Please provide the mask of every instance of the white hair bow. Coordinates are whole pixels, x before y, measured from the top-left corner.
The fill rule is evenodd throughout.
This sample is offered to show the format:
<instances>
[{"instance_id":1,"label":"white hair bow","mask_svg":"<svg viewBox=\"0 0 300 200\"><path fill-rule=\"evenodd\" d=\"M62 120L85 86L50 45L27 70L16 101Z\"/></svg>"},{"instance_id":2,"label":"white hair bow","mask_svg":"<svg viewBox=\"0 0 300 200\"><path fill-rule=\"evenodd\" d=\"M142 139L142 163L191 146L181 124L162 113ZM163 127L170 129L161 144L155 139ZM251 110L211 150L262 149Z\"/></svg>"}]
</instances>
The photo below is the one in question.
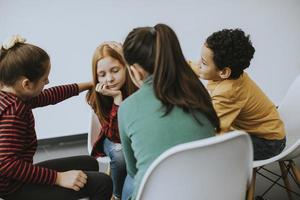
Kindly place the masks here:
<instances>
[{"instance_id":1,"label":"white hair bow","mask_svg":"<svg viewBox=\"0 0 300 200\"><path fill-rule=\"evenodd\" d=\"M14 35L4 41L2 45L3 48L7 50L11 48L17 43L23 43L27 40L19 35Z\"/></svg>"}]
</instances>

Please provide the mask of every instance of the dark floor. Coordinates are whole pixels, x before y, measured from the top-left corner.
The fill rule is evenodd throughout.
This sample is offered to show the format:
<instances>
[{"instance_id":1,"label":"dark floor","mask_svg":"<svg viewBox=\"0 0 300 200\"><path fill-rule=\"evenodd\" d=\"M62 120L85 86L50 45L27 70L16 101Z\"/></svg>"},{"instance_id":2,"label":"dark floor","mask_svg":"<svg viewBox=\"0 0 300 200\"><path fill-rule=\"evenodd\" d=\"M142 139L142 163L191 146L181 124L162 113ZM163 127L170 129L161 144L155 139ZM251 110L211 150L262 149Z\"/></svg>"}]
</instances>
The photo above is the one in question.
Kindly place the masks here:
<instances>
[{"instance_id":1,"label":"dark floor","mask_svg":"<svg viewBox=\"0 0 300 200\"><path fill-rule=\"evenodd\" d=\"M44 144L39 147L37 152L34 158L34 162L38 162L50 159L70 156L79 155L88 155L87 147L87 143L85 139L80 139L80 140L65 142L58 142L50 145ZM265 199L272 200L284 200L288 199L287 195L284 189L278 186L276 186L268 192L264 197ZM264 179L260 176L257 176L256 189L256 195L260 195L272 184L269 180ZM268 169L273 170L278 173L279 169L278 164L268 165ZM292 180L291 181L294 190L300 193L300 190ZM293 200L300 200L300 196L293 195ZM300 167L300 159L296 159L296 165ZM271 176L268 174L269 177L275 178L277 177ZM282 182L279 183L283 184Z\"/></svg>"}]
</instances>

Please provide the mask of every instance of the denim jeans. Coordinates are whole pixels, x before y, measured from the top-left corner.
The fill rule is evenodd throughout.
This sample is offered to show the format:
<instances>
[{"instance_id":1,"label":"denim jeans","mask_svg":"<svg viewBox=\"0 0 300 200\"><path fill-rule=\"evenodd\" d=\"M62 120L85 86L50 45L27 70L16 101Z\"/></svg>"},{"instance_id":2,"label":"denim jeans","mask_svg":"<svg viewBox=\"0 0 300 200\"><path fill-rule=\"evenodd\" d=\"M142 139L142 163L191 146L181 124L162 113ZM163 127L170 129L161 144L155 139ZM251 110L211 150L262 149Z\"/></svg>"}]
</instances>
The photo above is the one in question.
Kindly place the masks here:
<instances>
[{"instance_id":1,"label":"denim jeans","mask_svg":"<svg viewBox=\"0 0 300 200\"><path fill-rule=\"evenodd\" d=\"M122 190L125 179L127 174L126 169L126 165L122 150L121 144L119 143L115 143L111 141L107 138L105 138L104 141L103 145L104 153L108 156L109 156L111 160L110 164L111 172L111 176L113 183L113 193L115 197L120 198L121 198Z\"/></svg>"},{"instance_id":2,"label":"denim jeans","mask_svg":"<svg viewBox=\"0 0 300 200\"><path fill-rule=\"evenodd\" d=\"M122 200L130 200L130 199L132 195L134 186L133 185L134 179L129 175L127 175L125 181L123 188L122 195Z\"/></svg>"},{"instance_id":3,"label":"denim jeans","mask_svg":"<svg viewBox=\"0 0 300 200\"><path fill-rule=\"evenodd\" d=\"M285 147L286 143L286 138L285 138L281 140L269 140L250 135L252 141L254 153L254 160L262 160L270 158L277 155L282 152Z\"/></svg>"}]
</instances>

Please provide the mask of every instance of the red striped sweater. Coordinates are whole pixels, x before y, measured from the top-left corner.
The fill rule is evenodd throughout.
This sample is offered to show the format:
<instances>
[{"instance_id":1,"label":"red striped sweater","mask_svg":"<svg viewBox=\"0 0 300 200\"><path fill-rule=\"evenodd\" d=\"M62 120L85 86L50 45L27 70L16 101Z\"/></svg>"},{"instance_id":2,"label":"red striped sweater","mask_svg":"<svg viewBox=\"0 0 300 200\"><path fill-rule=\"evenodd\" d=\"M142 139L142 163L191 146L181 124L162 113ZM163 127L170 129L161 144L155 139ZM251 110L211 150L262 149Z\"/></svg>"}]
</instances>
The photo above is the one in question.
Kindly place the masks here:
<instances>
[{"instance_id":1,"label":"red striped sweater","mask_svg":"<svg viewBox=\"0 0 300 200\"><path fill-rule=\"evenodd\" d=\"M51 185L55 184L57 172L53 170L34 165L33 162L33 156L36 150L37 146L34 118L32 111L33 108L47 106L45 105L55 104L75 95L78 95L79 91L77 84L72 84L45 89L40 95L26 102L22 101L13 94L0 91L0 196L12 193L21 187L25 183L49 184Z\"/></svg>"}]
</instances>

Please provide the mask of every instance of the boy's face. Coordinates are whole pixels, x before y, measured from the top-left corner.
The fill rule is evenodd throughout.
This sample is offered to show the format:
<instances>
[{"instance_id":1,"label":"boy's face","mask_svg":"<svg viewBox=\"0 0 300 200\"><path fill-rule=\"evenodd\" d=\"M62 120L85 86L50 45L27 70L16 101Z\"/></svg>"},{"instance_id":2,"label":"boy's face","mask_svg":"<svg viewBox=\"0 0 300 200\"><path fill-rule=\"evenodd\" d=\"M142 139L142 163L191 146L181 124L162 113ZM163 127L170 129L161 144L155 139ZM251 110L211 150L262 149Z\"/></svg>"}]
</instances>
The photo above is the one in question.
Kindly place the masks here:
<instances>
[{"instance_id":1,"label":"boy's face","mask_svg":"<svg viewBox=\"0 0 300 200\"><path fill-rule=\"evenodd\" d=\"M199 70L199 77L202 79L207 80L211 80L215 81L222 80L220 76L219 77L220 71L215 64L213 60L213 53L211 49L210 49L204 44L202 47L201 56L199 62L198 60Z\"/></svg>"}]
</instances>

